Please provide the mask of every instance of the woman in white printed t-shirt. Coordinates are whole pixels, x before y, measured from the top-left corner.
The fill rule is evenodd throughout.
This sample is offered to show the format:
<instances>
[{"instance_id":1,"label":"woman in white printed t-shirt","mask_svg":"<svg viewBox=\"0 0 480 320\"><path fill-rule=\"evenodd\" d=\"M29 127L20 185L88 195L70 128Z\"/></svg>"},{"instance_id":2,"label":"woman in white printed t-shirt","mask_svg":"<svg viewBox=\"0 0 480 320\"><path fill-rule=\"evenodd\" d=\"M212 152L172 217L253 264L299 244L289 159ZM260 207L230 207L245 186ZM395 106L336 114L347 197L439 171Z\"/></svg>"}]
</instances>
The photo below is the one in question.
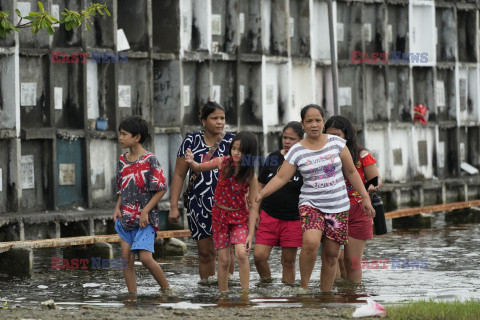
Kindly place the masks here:
<instances>
[{"instance_id":1,"label":"woman in white printed t-shirt","mask_svg":"<svg viewBox=\"0 0 480 320\"><path fill-rule=\"evenodd\" d=\"M346 244L348 239L348 212L350 205L345 183L344 176L348 179L361 196L363 200L363 206L369 216L375 215L370 198L355 167L349 150L345 147L346 141L336 136L324 134L324 108L314 104L305 106L301 111L301 122L307 137L293 146L286 155L284 164L277 174L258 194L257 201L261 200L279 189L289 181L298 168L304 180L299 200L299 210L303 234L303 244L300 255L301 288L307 289L317 256L317 252L321 243L325 253L322 257L322 263L320 284L322 292L331 291L335 276L338 258L341 245Z\"/></svg>"}]
</instances>

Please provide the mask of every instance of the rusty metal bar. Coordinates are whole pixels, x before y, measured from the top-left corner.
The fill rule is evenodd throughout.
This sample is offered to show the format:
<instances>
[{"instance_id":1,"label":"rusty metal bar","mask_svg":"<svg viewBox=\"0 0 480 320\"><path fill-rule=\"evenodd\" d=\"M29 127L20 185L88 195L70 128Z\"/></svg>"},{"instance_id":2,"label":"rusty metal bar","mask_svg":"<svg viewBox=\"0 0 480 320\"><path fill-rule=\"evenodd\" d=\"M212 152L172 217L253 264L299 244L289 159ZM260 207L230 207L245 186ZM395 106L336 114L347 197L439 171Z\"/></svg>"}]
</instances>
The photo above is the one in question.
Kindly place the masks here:
<instances>
[{"instance_id":1,"label":"rusty metal bar","mask_svg":"<svg viewBox=\"0 0 480 320\"><path fill-rule=\"evenodd\" d=\"M96 242L120 242L120 238L119 235L114 234L112 235L84 236L80 237L61 238L37 240L22 241L4 242L0 242L0 253L8 251L14 248L29 248L34 249L43 248L58 247L76 245L82 245L93 244ZM157 239L177 237L190 237L191 235L190 230L169 230L165 231L159 231L157 234Z\"/></svg>"},{"instance_id":2,"label":"rusty metal bar","mask_svg":"<svg viewBox=\"0 0 480 320\"><path fill-rule=\"evenodd\" d=\"M420 207L403 209L389 212L385 212L385 218L390 219L416 215L424 213L429 213L447 211L462 209L473 207L480 206L480 200L471 201L452 203Z\"/></svg>"}]
</instances>

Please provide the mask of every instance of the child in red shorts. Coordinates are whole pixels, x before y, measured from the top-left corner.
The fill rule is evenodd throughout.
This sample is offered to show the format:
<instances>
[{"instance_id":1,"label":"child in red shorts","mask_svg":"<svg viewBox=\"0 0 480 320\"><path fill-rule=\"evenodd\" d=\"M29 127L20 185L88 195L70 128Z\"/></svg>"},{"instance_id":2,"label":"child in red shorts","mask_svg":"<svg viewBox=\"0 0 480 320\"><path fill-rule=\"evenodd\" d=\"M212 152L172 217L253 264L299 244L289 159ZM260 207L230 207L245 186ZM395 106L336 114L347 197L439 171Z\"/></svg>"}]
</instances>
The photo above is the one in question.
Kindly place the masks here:
<instances>
[{"instance_id":1,"label":"child in red shorts","mask_svg":"<svg viewBox=\"0 0 480 320\"><path fill-rule=\"evenodd\" d=\"M254 225L258 214L259 206L255 201L258 186L257 177L254 171L254 163L249 162L256 157L257 142L255 136L248 132L240 132L234 136L230 148L230 156L216 158L208 162L200 163L194 161L192 152L188 149L185 155L185 161L194 172L202 172L219 168L220 174L213 200L214 204L212 208L212 232L214 244L218 254L218 282L220 291L228 291L228 271L230 262L229 249L230 245L235 245L235 253L238 263L241 286L242 290L248 290L249 284L250 269L248 256L252 243L253 232L249 234L249 224ZM254 215L248 212L245 196L248 192L252 206L251 211Z\"/></svg>"}]
</instances>

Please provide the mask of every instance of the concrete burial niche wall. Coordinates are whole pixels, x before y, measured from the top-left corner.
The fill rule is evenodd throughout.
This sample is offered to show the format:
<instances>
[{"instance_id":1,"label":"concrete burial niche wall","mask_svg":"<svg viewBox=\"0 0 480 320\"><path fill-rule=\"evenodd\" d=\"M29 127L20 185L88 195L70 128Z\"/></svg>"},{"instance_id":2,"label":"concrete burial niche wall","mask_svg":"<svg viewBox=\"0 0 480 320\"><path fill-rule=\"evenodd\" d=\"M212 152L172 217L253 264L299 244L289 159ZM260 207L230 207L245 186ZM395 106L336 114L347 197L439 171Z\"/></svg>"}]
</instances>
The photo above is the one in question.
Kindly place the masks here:
<instances>
[{"instance_id":1,"label":"concrete burial niche wall","mask_svg":"<svg viewBox=\"0 0 480 320\"><path fill-rule=\"evenodd\" d=\"M106 140L92 139L89 144L90 154L90 181L92 188L92 196L94 204L101 204L107 201L111 201L115 199L116 185L116 171L118 163L117 148L117 141L113 140Z\"/></svg>"},{"instance_id":2,"label":"concrete burial niche wall","mask_svg":"<svg viewBox=\"0 0 480 320\"><path fill-rule=\"evenodd\" d=\"M428 111L428 117L427 121L432 121L436 120L435 100L434 91L433 69L428 67L427 68L421 67L416 67L412 69L413 81L413 105L422 104L427 107Z\"/></svg>"},{"instance_id":3,"label":"concrete burial niche wall","mask_svg":"<svg viewBox=\"0 0 480 320\"><path fill-rule=\"evenodd\" d=\"M128 0L117 0L117 23L118 29L123 29L131 50L134 51L147 51L149 46L148 31L148 10L150 10L147 4L147 0L138 0L134 1ZM156 19L159 17L153 17Z\"/></svg>"},{"instance_id":4,"label":"concrete burial niche wall","mask_svg":"<svg viewBox=\"0 0 480 320\"><path fill-rule=\"evenodd\" d=\"M392 67L390 66L387 71L388 75L388 93L390 101L390 120L393 121L410 122L413 120L412 115L412 108L410 96L410 71L408 67Z\"/></svg>"},{"instance_id":5,"label":"concrete burial niche wall","mask_svg":"<svg viewBox=\"0 0 480 320\"><path fill-rule=\"evenodd\" d=\"M434 128L428 128L417 126L412 127L412 139L415 162L414 163L416 170L415 175L416 179L422 180L423 179L432 179L434 174L434 170L433 157L435 146L435 132Z\"/></svg>"},{"instance_id":6,"label":"concrete burial niche wall","mask_svg":"<svg viewBox=\"0 0 480 320\"><path fill-rule=\"evenodd\" d=\"M435 86L435 90L437 110L437 121L453 121L457 119L456 101L457 97L456 92L455 70L451 68L441 68L437 67L436 74L437 72L437 77Z\"/></svg>"},{"instance_id":7,"label":"concrete burial niche wall","mask_svg":"<svg viewBox=\"0 0 480 320\"><path fill-rule=\"evenodd\" d=\"M386 90L387 86L386 82L387 80L385 67L381 66L366 66L365 73L365 86L366 88L364 112L366 122L375 122L388 121L389 115Z\"/></svg>"},{"instance_id":8,"label":"concrete burial niche wall","mask_svg":"<svg viewBox=\"0 0 480 320\"><path fill-rule=\"evenodd\" d=\"M225 1L212 1L211 6L212 6L211 23L212 45L212 52L216 53L217 52L235 53L237 41L237 25L236 0L227 0Z\"/></svg>"},{"instance_id":9,"label":"concrete burial niche wall","mask_svg":"<svg viewBox=\"0 0 480 320\"><path fill-rule=\"evenodd\" d=\"M292 64L291 81L291 90L292 94L291 107L288 113L288 119L300 120L300 112L303 107L315 101L314 92L314 83L312 80L312 66L309 64Z\"/></svg>"},{"instance_id":10,"label":"concrete burial niche wall","mask_svg":"<svg viewBox=\"0 0 480 320\"><path fill-rule=\"evenodd\" d=\"M389 145L389 153L391 168L390 177L391 181L400 182L405 182L412 179L415 174L415 169L413 155L412 144L405 143L408 141L412 141L411 129L391 129Z\"/></svg>"},{"instance_id":11,"label":"concrete burial niche wall","mask_svg":"<svg viewBox=\"0 0 480 320\"><path fill-rule=\"evenodd\" d=\"M386 52L386 36L385 32L384 23L386 19L386 6L383 4L365 4L363 11L363 38L365 46L365 52L369 53L378 52Z\"/></svg>"},{"instance_id":12,"label":"concrete burial niche wall","mask_svg":"<svg viewBox=\"0 0 480 320\"><path fill-rule=\"evenodd\" d=\"M55 33L53 37L53 47L63 48L64 47L82 47L81 28L75 28L67 32L63 25L55 28ZM66 7L70 10L76 10L74 11L82 10L81 0L68 0L64 1L58 0L53 0L52 3L50 12L60 14L56 17L58 21L63 17L60 13L64 11ZM43 4L46 6L46 3Z\"/></svg>"},{"instance_id":13,"label":"concrete burial niche wall","mask_svg":"<svg viewBox=\"0 0 480 320\"><path fill-rule=\"evenodd\" d=\"M172 181L177 157L177 153L183 140L182 134L175 133L177 134L159 134L155 135L155 154L159 161L164 171L164 176L166 177L168 184ZM169 199L171 194L170 191L170 185L167 192L162 199Z\"/></svg>"},{"instance_id":14,"label":"concrete burial niche wall","mask_svg":"<svg viewBox=\"0 0 480 320\"><path fill-rule=\"evenodd\" d=\"M151 110L151 95L152 95L149 83L149 78L151 74L151 66L149 62L145 60L137 60L131 59L126 63L121 63L118 67L118 103L121 119L125 118L131 115L140 115L145 119L149 119L152 117Z\"/></svg>"},{"instance_id":15,"label":"concrete burial niche wall","mask_svg":"<svg viewBox=\"0 0 480 320\"><path fill-rule=\"evenodd\" d=\"M457 33L458 55L460 61L471 62L477 62L478 60L477 56L478 46L478 31L477 12L472 10L457 10Z\"/></svg>"},{"instance_id":16,"label":"concrete burial niche wall","mask_svg":"<svg viewBox=\"0 0 480 320\"><path fill-rule=\"evenodd\" d=\"M238 92L238 102L240 106L240 123L243 125L262 125L262 79L261 72L262 68L260 63L242 63L239 65L238 78L239 87Z\"/></svg>"},{"instance_id":17,"label":"concrete burial niche wall","mask_svg":"<svg viewBox=\"0 0 480 320\"><path fill-rule=\"evenodd\" d=\"M32 33L31 29L26 29L19 32L19 38L21 46L25 48L46 49L49 47L49 35L44 31L39 32L36 34ZM38 1L32 0L23 0L21 1L17 1L17 7L20 11L22 16L27 16L30 12L34 11L39 12ZM13 9L9 17L13 18L15 23L16 23L20 20ZM22 24L26 21L23 19Z\"/></svg>"},{"instance_id":18,"label":"concrete burial niche wall","mask_svg":"<svg viewBox=\"0 0 480 320\"><path fill-rule=\"evenodd\" d=\"M180 92L181 88L180 83L180 62L177 60L173 60L169 61L154 61L153 66L153 106L154 126L179 126L181 123L180 109L179 107L181 103L180 96ZM184 103L190 103L189 93L188 96L183 97Z\"/></svg>"},{"instance_id":19,"label":"concrete burial niche wall","mask_svg":"<svg viewBox=\"0 0 480 320\"><path fill-rule=\"evenodd\" d=\"M364 143L360 144L370 151L374 157L377 161L376 165L379 172L379 175L382 181L392 181L391 177L389 161L387 157L388 151L388 130L373 130L369 129L365 131L364 135L366 141Z\"/></svg>"},{"instance_id":20,"label":"concrete burial niche wall","mask_svg":"<svg viewBox=\"0 0 480 320\"><path fill-rule=\"evenodd\" d=\"M97 15L93 21L93 26L91 26L91 31L85 33L86 42L87 48L105 48L114 49L114 32L116 32L115 25L117 19L113 19L105 14L104 16ZM85 0L87 8L93 1L91 0Z\"/></svg>"},{"instance_id":21,"label":"concrete burial niche wall","mask_svg":"<svg viewBox=\"0 0 480 320\"><path fill-rule=\"evenodd\" d=\"M239 14L238 19L238 24L239 26L238 31L240 39L240 48L243 53L262 53L262 22L261 5L262 1L255 0L237 1Z\"/></svg>"},{"instance_id":22,"label":"concrete burial niche wall","mask_svg":"<svg viewBox=\"0 0 480 320\"><path fill-rule=\"evenodd\" d=\"M16 84L15 77L15 59L14 55L4 56L0 55L0 128L4 128L13 129L15 128L17 110L16 112L15 93L15 88Z\"/></svg>"},{"instance_id":23,"label":"concrete burial niche wall","mask_svg":"<svg viewBox=\"0 0 480 320\"><path fill-rule=\"evenodd\" d=\"M32 128L49 126L50 118L50 107L48 82L49 84L48 58L47 56L41 57L30 57L20 56L20 92L21 120L22 128Z\"/></svg>"},{"instance_id":24,"label":"concrete burial niche wall","mask_svg":"<svg viewBox=\"0 0 480 320\"><path fill-rule=\"evenodd\" d=\"M210 20L211 2L208 0L185 0L183 3L184 7L182 11L183 12L191 11L188 17L191 15L191 24L187 23L187 26L190 25L192 30L186 32L184 28L185 33L190 33L185 37L191 39L190 45L184 49L188 51L210 51L210 47L211 26L209 26ZM185 24L183 21L182 23L184 26Z\"/></svg>"},{"instance_id":25,"label":"concrete burial niche wall","mask_svg":"<svg viewBox=\"0 0 480 320\"><path fill-rule=\"evenodd\" d=\"M21 144L21 155L22 153L20 169L22 194L21 209L25 211L39 211L47 209L49 199L50 191L53 187L53 185L49 185L48 176L49 170L52 166L52 142L49 140L23 140Z\"/></svg>"},{"instance_id":26,"label":"concrete burial niche wall","mask_svg":"<svg viewBox=\"0 0 480 320\"><path fill-rule=\"evenodd\" d=\"M289 119L295 119L290 112L288 97L289 92L288 87L288 64L283 64L265 63L263 66L263 90L262 97L263 104L262 112L263 124L264 126L275 125L280 125L284 123L283 118L285 115Z\"/></svg>"},{"instance_id":27,"label":"concrete burial niche wall","mask_svg":"<svg viewBox=\"0 0 480 320\"><path fill-rule=\"evenodd\" d=\"M410 52L415 55L426 54L428 55L428 62L424 62L421 58L417 61L411 60L411 65L434 65L436 61L436 51L435 44L436 40L435 17L435 8L433 2L423 2L419 4L410 4L409 31Z\"/></svg>"},{"instance_id":28,"label":"concrete burial niche wall","mask_svg":"<svg viewBox=\"0 0 480 320\"><path fill-rule=\"evenodd\" d=\"M0 0L0 11L4 11L2 12L9 11L10 13L10 18L15 16L16 17L14 4L13 1L9 0ZM15 46L15 38L13 34L9 34L5 39L0 37L0 47L10 47Z\"/></svg>"},{"instance_id":29,"label":"concrete burial niche wall","mask_svg":"<svg viewBox=\"0 0 480 320\"><path fill-rule=\"evenodd\" d=\"M168 53L174 53L179 51L180 47L180 33L183 27L188 30L188 21L186 17L186 26L181 26L180 6L180 1L152 1L152 19L156 20L153 24L153 50Z\"/></svg>"},{"instance_id":30,"label":"concrete burial niche wall","mask_svg":"<svg viewBox=\"0 0 480 320\"><path fill-rule=\"evenodd\" d=\"M478 95L479 81L478 68L474 65L460 65L458 73L458 78L459 106L459 119L461 123L466 123L479 120L478 105L479 99Z\"/></svg>"},{"instance_id":31,"label":"concrete burial niche wall","mask_svg":"<svg viewBox=\"0 0 480 320\"><path fill-rule=\"evenodd\" d=\"M456 30L455 15L454 8L441 8L437 7L436 10L436 19L435 19L437 31L437 61L455 61L456 41L457 41L456 34Z\"/></svg>"},{"instance_id":32,"label":"concrete burial niche wall","mask_svg":"<svg viewBox=\"0 0 480 320\"><path fill-rule=\"evenodd\" d=\"M330 38L328 30L329 30L328 19L328 10L327 3L319 0L313 0L312 4L312 8L310 12L310 23L311 29L310 33L311 45L311 51L312 59L317 60L331 60L330 49ZM333 15L334 25L335 25L336 2L333 2Z\"/></svg>"},{"instance_id":33,"label":"concrete burial niche wall","mask_svg":"<svg viewBox=\"0 0 480 320\"><path fill-rule=\"evenodd\" d=\"M211 63L212 81L212 86L210 92L210 100L215 101L225 108L226 122L232 125L236 125L238 121L237 120L236 75L236 62L220 62L214 61Z\"/></svg>"},{"instance_id":34,"label":"concrete burial niche wall","mask_svg":"<svg viewBox=\"0 0 480 320\"><path fill-rule=\"evenodd\" d=\"M349 118L354 123L362 123L364 118L363 115L363 91L362 68L358 65L353 66L339 67L338 72L339 76L338 99L338 103L340 110L340 114Z\"/></svg>"},{"instance_id":35,"label":"concrete burial niche wall","mask_svg":"<svg viewBox=\"0 0 480 320\"><path fill-rule=\"evenodd\" d=\"M477 127L468 127L465 136L466 143L467 148L466 157L466 162L478 168L480 165L480 129Z\"/></svg>"},{"instance_id":36,"label":"concrete burial niche wall","mask_svg":"<svg viewBox=\"0 0 480 320\"><path fill-rule=\"evenodd\" d=\"M58 193L58 206L67 206L76 203L84 203L84 185L83 181L84 177L84 168L83 145L84 141L80 139L73 139L69 140L63 139L57 139L57 171ZM101 152L103 157L109 156L101 148L95 151L100 154Z\"/></svg>"},{"instance_id":37,"label":"concrete burial niche wall","mask_svg":"<svg viewBox=\"0 0 480 320\"><path fill-rule=\"evenodd\" d=\"M289 23L289 19L287 9L288 9L286 0L262 0L262 13L263 17L262 36L263 52L269 55L288 56L288 37L290 36Z\"/></svg>"},{"instance_id":38,"label":"concrete burial niche wall","mask_svg":"<svg viewBox=\"0 0 480 320\"><path fill-rule=\"evenodd\" d=\"M389 5L387 9L388 15L387 33L386 35L389 51L388 49L389 54L392 51L409 52L409 41L408 36L409 28L409 24L408 5Z\"/></svg>"},{"instance_id":39,"label":"concrete burial niche wall","mask_svg":"<svg viewBox=\"0 0 480 320\"><path fill-rule=\"evenodd\" d=\"M309 1L299 0L289 0L289 9L290 13L289 22L289 32L291 47L291 56L309 57L311 48L310 35L310 14Z\"/></svg>"},{"instance_id":40,"label":"concrete burial niche wall","mask_svg":"<svg viewBox=\"0 0 480 320\"><path fill-rule=\"evenodd\" d=\"M362 3L353 3L337 2L337 16L336 35L338 58L340 60L351 60L351 51L362 51Z\"/></svg>"},{"instance_id":41,"label":"concrete burial niche wall","mask_svg":"<svg viewBox=\"0 0 480 320\"><path fill-rule=\"evenodd\" d=\"M115 125L115 121L116 113L115 109L116 103L115 95L118 95L118 89L114 87L115 81L114 66L112 63L104 64L98 64L90 60L87 66L87 119L108 118L108 129L112 130L116 130Z\"/></svg>"},{"instance_id":42,"label":"concrete burial niche wall","mask_svg":"<svg viewBox=\"0 0 480 320\"><path fill-rule=\"evenodd\" d=\"M210 99L210 69L209 62L184 62L182 67L183 71L183 86L182 90L183 96L184 113L183 122L186 125L199 125L198 113L202 105ZM176 120L181 123L183 119Z\"/></svg>"},{"instance_id":43,"label":"concrete burial niche wall","mask_svg":"<svg viewBox=\"0 0 480 320\"><path fill-rule=\"evenodd\" d=\"M438 129L437 158L437 175L440 179L456 176L459 172L459 140L457 130L457 128L453 127L439 127Z\"/></svg>"},{"instance_id":44,"label":"concrete burial niche wall","mask_svg":"<svg viewBox=\"0 0 480 320\"><path fill-rule=\"evenodd\" d=\"M84 129L83 86L83 64L63 64L50 64L51 72L54 76L51 79L50 83L51 97L50 101L53 106L54 112L55 126L58 128L63 128Z\"/></svg>"},{"instance_id":45,"label":"concrete burial niche wall","mask_svg":"<svg viewBox=\"0 0 480 320\"><path fill-rule=\"evenodd\" d=\"M315 69L315 94L316 92L315 100L317 104L325 108L327 117L334 114L333 101L333 89L332 72L330 66L317 66Z\"/></svg>"},{"instance_id":46,"label":"concrete burial niche wall","mask_svg":"<svg viewBox=\"0 0 480 320\"><path fill-rule=\"evenodd\" d=\"M9 178L8 180L9 166L9 154L10 152L8 146L8 140L0 140L0 149L3 152L0 152L0 213L6 212L9 208L8 201L8 188L9 188L8 184Z\"/></svg>"}]
</instances>

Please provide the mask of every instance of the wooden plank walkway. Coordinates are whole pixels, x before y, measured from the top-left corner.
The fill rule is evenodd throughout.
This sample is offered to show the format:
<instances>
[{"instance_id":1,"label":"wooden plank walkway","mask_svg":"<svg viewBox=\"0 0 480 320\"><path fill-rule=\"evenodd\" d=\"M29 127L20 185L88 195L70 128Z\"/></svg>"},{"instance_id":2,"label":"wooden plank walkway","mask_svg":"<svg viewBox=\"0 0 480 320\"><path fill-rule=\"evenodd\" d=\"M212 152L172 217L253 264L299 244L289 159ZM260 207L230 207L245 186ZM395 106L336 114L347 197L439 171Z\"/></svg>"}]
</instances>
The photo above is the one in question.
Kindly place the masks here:
<instances>
[{"instance_id":1,"label":"wooden plank walkway","mask_svg":"<svg viewBox=\"0 0 480 320\"><path fill-rule=\"evenodd\" d=\"M106 235L87 236L63 238L36 240L22 241L4 242L0 242L0 253L8 251L14 248L29 248L34 249L43 248L58 247L76 245L80 245L93 244L97 242L120 242L120 236L116 234ZM190 237L191 235L190 230L170 230L166 231L159 231L157 234L157 239L177 237Z\"/></svg>"},{"instance_id":2,"label":"wooden plank walkway","mask_svg":"<svg viewBox=\"0 0 480 320\"><path fill-rule=\"evenodd\" d=\"M388 212L385 213L385 218L390 219L416 215L424 213L429 213L447 211L462 209L480 206L480 200L474 200L472 201L460 202L444 204L428 206L421 207L409 208Z\"/></svg>"}]
</instances>

